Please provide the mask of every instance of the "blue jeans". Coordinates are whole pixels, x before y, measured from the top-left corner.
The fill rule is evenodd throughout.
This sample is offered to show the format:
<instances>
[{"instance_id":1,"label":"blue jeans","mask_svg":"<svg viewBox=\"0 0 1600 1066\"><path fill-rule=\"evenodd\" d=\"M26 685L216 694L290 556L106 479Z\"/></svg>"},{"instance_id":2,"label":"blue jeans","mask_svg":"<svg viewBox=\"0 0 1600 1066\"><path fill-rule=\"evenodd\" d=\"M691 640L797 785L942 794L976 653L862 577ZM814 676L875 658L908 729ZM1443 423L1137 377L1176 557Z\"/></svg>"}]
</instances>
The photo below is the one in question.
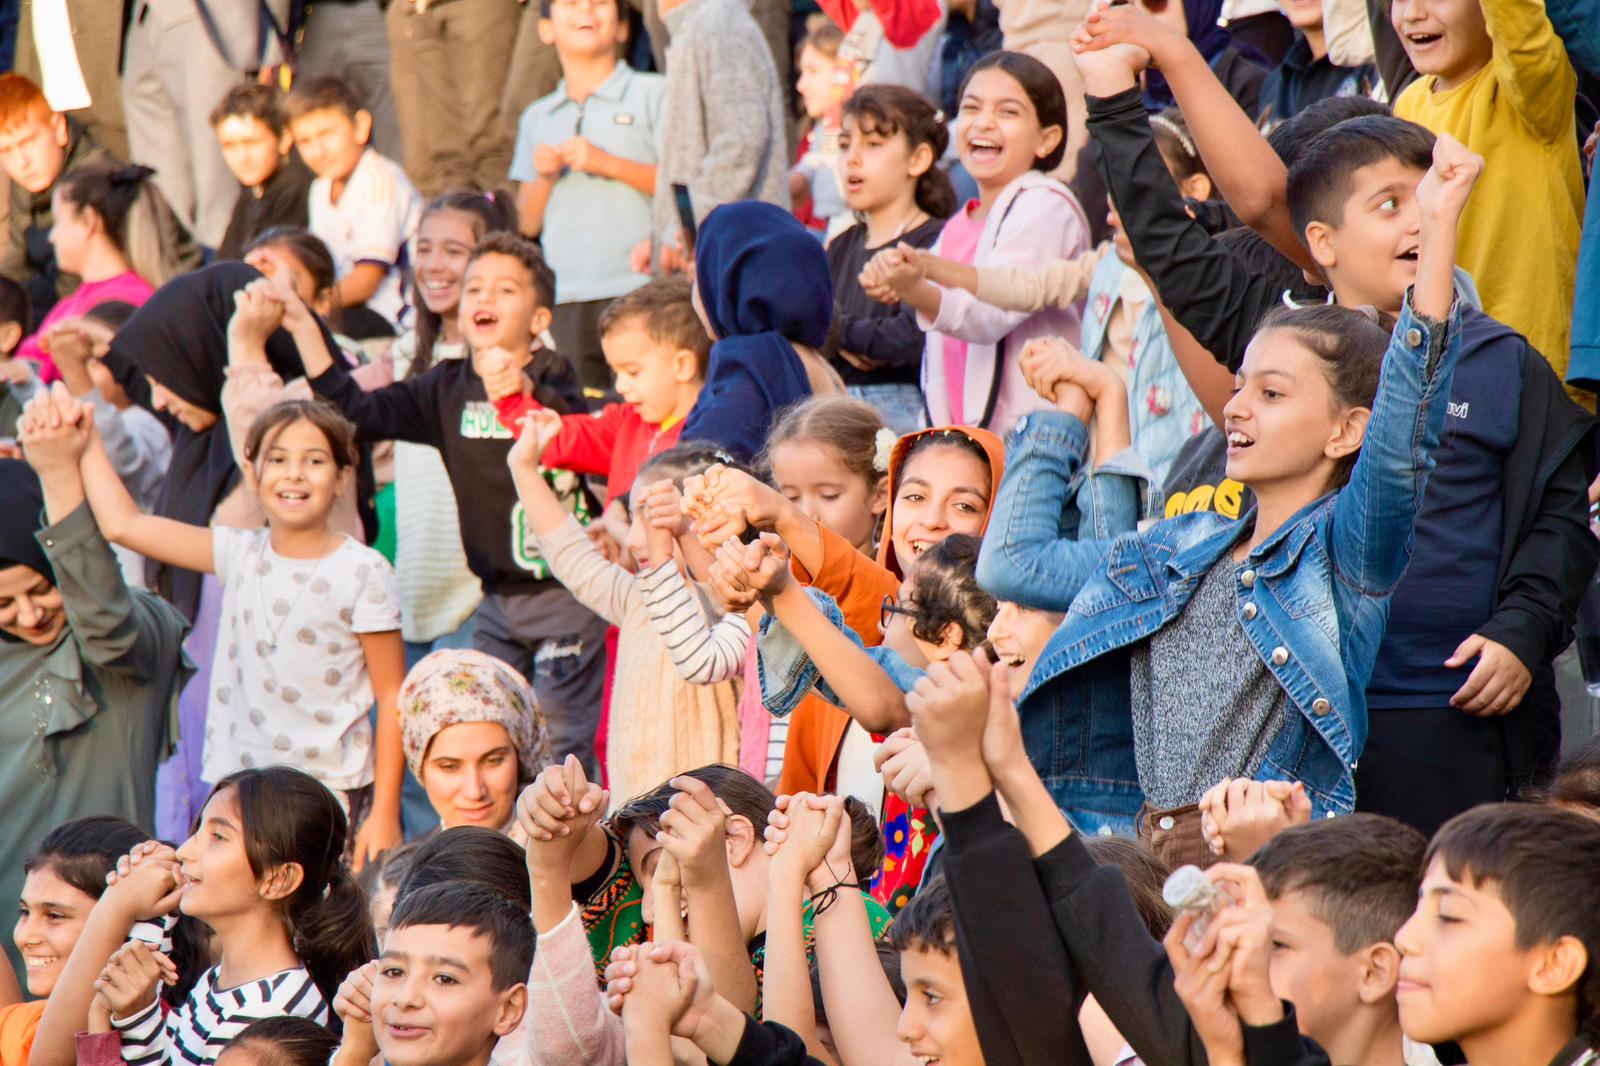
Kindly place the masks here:
<instances>
[{"instance_id":1,"label":"blue jeans","mask_svg":"<svg viewBox=\"0 0 1600 1066\"><path fill-rule=\"evenodd\" d=\"M868 403L876 409L888 427L900 435L916 432L926 426L926 416L920 387L907 383L891 383L887 384L846 386L847 395Z\"/></svg>"}]
</instances>

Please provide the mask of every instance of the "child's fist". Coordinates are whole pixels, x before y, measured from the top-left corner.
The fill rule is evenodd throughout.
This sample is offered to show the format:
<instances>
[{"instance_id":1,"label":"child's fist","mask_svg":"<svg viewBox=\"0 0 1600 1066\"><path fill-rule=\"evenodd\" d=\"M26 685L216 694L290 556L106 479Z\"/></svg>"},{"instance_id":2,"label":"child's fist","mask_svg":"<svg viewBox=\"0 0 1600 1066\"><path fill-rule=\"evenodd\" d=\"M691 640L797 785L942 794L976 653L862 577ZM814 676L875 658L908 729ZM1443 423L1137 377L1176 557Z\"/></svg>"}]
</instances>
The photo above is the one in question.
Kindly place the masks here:
<instances>
[{"instance_id":1,"label":"child's fist","mask_svg":"<svg viewBox=\"0 0 1600 1066\"><path fill-rule=\"evenodd\" d=\"M647 487L641 496L639 506L642 517L647 527L670 532L673 537L685 535L688 531L689 522L684 509L684 499L675 484L670 480L663 479Z\"/></svg>"},{"instance_id":2,"label":"child's fist","mask_svg":"<svg viewBox=\"0 0 1600 1066\"><path fill-rule=\"evenodd\" d=\"M483 382L490 402L496 402L506 397L524 392L525 379L522 373L521 362L513 353L503 347L493 346L474 354L475 368Z\"/></svg>"},{"instance_id":3,"label":"child's fist","mask_svg":"<svg viewBox=\"0 0 1600 1066\"><path fill-rule=\"evenodd\" d=\"M1439 133L1436 138L1433 153L1433 164L1418 186L1417 196L1424 219L1454 225L1485 165L1483 157L1472 152L1448 133Z\"/></svg>"},{"instance_id":4,"label":"child's fist","mask_svg":"<svg viewBox=\"0 0 1600 1066\"><path fill-rule=\"evenodd\" d=\"M914 735L926 748L929 758L935 765L959 759L981 759L982 741L990 705L990 664L983 650L972 653L958 651L945 661L931 664L906 697L906 704L911 716Z\"/></svg>"},{"instance_id":5,"label":"child's fist","mask_svg":"<svg viewBox=\"0 0 1600 1066\"><path fill-rule=\"evenodd\" d=\"M539 177L551 180L559 178L564 168L561 151L558 146L551 144L541 144L535 147L533 155L533 163L536 173Z\"/></svg>"}]
</instances>

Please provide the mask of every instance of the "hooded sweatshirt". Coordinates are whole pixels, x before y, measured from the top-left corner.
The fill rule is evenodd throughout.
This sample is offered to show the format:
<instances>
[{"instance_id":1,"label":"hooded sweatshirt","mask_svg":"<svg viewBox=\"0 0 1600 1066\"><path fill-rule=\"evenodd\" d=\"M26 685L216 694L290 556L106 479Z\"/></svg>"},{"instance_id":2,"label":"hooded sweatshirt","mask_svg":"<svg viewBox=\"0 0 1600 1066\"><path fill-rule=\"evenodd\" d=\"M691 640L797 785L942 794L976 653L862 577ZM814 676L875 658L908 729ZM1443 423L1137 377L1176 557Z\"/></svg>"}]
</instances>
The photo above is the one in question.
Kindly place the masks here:
<instances>
[{"instance_id":1,"label":"hooded sweatshirt","mask_svg":"<svg viewBox=\"0 0 1600 1066\"><path fill-rule=\"evenodd\" d=\"M696 282L703 312L715 340L710 353L704 389L684 422L682 440L712 440L746 463L762 450L777 413L813 393L807 367L794 344L817 350L826 342L832 311L832 282L823 248L789 212L767 203L749 201L720 206L707 217L696 241Z\"/></svg>"},{"instance_id":2,"label":"hooded sweatshirt","mask_svg":"<svg viewBox=\"0 0 1600 1066\"><path fill-rule=\"evenodd\" d=\"M882 642L878 626L884 596L897 595L905 572L894 551L893 506L891 502L874 562L834 531L819 524L824 558L818 573L811 574L796 560L791 565L796 579L829 594L838 603L846 623L869 648ZM813 695L802 702L792 716L779 792L790 794L800 791L829 791L828 780L851 719L845 712ZM972 427L958 426L924 430L901 438L892 450L888 473L892 502L907 453L920 438L936 434L960 434L980 445L988 457L991 473L990 498L991 506L1004 472L1004 445L993 433Z\"/></svg>"}]
</instances>

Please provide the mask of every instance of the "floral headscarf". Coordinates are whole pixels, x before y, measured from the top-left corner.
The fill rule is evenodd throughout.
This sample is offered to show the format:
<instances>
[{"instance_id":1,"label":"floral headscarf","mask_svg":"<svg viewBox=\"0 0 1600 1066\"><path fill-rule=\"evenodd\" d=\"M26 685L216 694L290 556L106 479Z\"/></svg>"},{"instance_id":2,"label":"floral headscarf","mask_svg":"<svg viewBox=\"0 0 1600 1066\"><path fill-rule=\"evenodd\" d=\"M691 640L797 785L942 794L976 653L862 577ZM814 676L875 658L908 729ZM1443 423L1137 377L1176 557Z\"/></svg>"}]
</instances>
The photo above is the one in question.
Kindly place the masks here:
<instances>
[{"instance_id":1,"label":"floral headscarf","mask_svg":"<svg viewBox=\"0 0 1600 1066\"><path fill-rule=\"evenodd\" d=\"M399 716L404 754L411 772L420 780L423 760L433 737L449 726L473 722L495 722L505 728L517 752L521 779L528 782L550 761L548 728L533 691L524 676L501 660L476 650L452 649L432 652L411 668L398 694Z\"/></svg>"}]
</instances>

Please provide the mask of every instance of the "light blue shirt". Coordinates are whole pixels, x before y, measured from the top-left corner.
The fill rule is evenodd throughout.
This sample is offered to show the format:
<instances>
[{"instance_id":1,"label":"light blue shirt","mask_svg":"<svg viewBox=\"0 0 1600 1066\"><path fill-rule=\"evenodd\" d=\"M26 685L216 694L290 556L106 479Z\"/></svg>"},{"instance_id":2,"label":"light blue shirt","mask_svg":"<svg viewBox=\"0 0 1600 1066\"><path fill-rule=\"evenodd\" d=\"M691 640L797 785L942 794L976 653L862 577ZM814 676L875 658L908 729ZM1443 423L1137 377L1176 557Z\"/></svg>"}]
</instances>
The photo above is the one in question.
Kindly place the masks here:
<instances>
[{"instance_id":1,"label":"light blue shirt","mask_svg":"<svg viewBox=\"0 0 1600 1066\"><path fill-rule=\"evenodd\" d=\"M546 259L557 277L557 303L611 299L628 293L649 279L630 270L630 251L652 233L652 197L620 181L568 170L556 181L545 210L541 239ZM532 103L521 116L510 177L518 182L533 182L538 177L533 164L534 149L543 143L557 146L578 135L609 155L641 163L656 164L666 79L658 75L636 72L620 61L611 76L581 103L568 97L564 79L553 93Z\"/></svg>"}]
</instances>

